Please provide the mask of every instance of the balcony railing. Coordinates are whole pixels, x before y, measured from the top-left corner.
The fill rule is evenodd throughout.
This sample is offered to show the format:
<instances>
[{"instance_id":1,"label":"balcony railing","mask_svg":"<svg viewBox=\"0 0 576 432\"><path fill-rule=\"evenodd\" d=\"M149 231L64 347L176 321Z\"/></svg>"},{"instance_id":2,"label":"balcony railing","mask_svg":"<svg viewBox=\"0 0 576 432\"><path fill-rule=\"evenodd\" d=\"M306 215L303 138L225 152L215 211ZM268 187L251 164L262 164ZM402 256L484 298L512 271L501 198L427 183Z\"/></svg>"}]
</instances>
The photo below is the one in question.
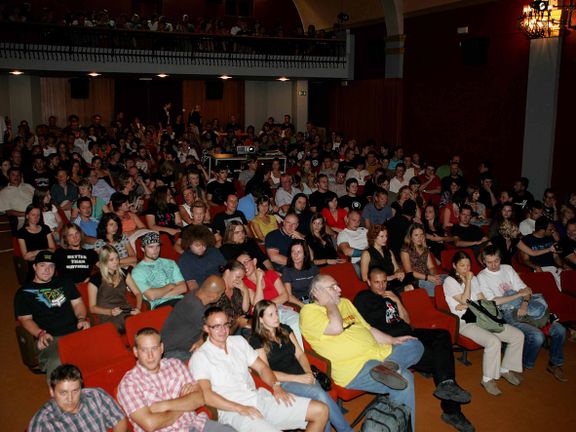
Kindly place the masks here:
<instances>
[{"instance_id":1,"label":"balcony railing","mask_svg":"<svg viewBox=\"0 0 576 432\"><path fill-rule=\"evenodd\" d=\"M0 26L0 67L10 60L14 61L59 62L145 64L157 64L206 67L277 68L328 70L348 70L351 50L350 36L344 39L315 39L218 35L97 28L70 27L39 24L26 24L3 22Z\"/></svg>"}]
</instances>

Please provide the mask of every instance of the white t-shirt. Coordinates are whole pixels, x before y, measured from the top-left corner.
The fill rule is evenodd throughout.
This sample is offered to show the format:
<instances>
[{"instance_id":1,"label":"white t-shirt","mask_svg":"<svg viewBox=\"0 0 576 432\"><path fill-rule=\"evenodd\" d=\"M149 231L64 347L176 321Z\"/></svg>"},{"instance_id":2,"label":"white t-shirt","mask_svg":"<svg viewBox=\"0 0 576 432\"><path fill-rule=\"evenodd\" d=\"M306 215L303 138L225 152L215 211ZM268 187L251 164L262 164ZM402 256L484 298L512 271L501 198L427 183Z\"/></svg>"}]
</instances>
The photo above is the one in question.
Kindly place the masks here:
<instances>
[{"instance_id":1,"label":"white t-shirt","mask_svg":"<svg viewBox=\"0 0 576 432\"><path fill-rule=\"evenodd\" d=\"M259 358L257 353L242 336L228 336L227 341L227 353L222 349L217 347L208 340L194 353L189 364L189 368L196 380L210 380L212 390L228 400L245 405L257 406L257 394L255 384L248 368Z\"/></svg>"},{"instance_id":2,"label":"white t-shirt","mask_svg":"<svg viewBox=\"0 0 576 432\"><path fill-rule=\"evenodd\" d=\"M526 287L526 284L522 281L517 273L510 265L502 264L498 272L493 272L486 269L482 270L477 276L480 286L481 291L486 298L490 300L497 297L502 297L506 291L513 290L517 292Z\"/></svg>"},{"instance_id":3,"label":"white t-shirt","mask_svg":"<svg viewBox=\"0 0 576 432\"><path fill-rule=\"evenodd\" d=\"M535 230L535 220L531 219L532 218L527 218L520 223L519 228L520 233L524 236L526 236L532 234Z\"/></svg>"},{"instance_id":4,"label":"white t-shirt","mask_svg":"<svg viewBox=\"0 0 576 432\"><path fill-rule=\"evenodd\" d=\"M391 179L390 180L390 184L389 191L394 193L398 193L399 189L403 186L407 186L409 183L409 181L405 175L403 181L398 180L395 176Z\"/></svg>"},{"instance_id":5,"label":"white t-shirt","mask_svg":"<svg viewBox=\"0 0 576 432\"><path fill-rule=\"evenodd\" d=\"M343 230L338 234L337 241L338 246L342 243L348 242L349 246L355 249L364 250L368 248L367 229L363 227L359 227L357 230L353 231L347 228ZM355 263L360 261L360 257L352 257L350 262Z\"/></svg>"},{"instance_id":6,"label":"white t-shirt","mask_svg":"<svg viewBox=\"0 0 576 432\"><path fill-rule=\"evenodd\" d=\"M451 312L461 318L464 314L466 310L456 310L456 305L461 304L452 297L462 294L464 291L464 283L461 284L454 279L454 278L450 276L445 279L443 286L445 298ZM476 276L473 276L471 283L471 292L470 299L474 301L479 299L481 293L479 284L478 280ZM463 324L464 322L462 319L461 321Z\"/></svg>"}]
</instances>

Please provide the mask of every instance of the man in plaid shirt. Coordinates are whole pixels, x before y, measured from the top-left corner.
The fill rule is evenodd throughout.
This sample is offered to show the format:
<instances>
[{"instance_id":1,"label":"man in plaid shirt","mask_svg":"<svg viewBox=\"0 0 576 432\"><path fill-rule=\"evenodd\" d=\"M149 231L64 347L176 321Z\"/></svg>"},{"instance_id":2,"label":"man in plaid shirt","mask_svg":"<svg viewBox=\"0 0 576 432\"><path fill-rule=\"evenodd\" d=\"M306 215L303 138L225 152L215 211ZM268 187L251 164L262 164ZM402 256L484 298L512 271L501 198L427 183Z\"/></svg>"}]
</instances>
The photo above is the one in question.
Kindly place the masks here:
<instances>
[{"instance_id":1,"label":"man in plaid shirt","mask_svg":"<svg viewBox=\"0 0 576 432\"><path fill-rule=\"evenodd\" d=\"M189 371L179 359L162 359L164 348L160 335L157 330L150 328L142 328L136 335L135 340L134 353L137 358L137 365L124 376L118 388L118 400L128 415L136 432L140 432L152 430L162 432L212 432L216 431L229 432L236 432L232 427L209 420L205 413L197 414L194 410L204 405L204 399L201 390Z\"/></svg>"},{"instance_id":2,"label":"man in plaid shirt","mask_svg":"<svg viewBox=\"0 0 576 432\"><path fill-rule=\"evenodd\" d=\"M80 371L75 365L65 364L57 367L50 375L50 393L53 398L39 410L32 419L28 427L28 432L106 432L109 428L114 432L124 432L128 430L126 417L114 399L101 389L95 388L83 389L83 379Z\"/></svg>"}]
</instances>

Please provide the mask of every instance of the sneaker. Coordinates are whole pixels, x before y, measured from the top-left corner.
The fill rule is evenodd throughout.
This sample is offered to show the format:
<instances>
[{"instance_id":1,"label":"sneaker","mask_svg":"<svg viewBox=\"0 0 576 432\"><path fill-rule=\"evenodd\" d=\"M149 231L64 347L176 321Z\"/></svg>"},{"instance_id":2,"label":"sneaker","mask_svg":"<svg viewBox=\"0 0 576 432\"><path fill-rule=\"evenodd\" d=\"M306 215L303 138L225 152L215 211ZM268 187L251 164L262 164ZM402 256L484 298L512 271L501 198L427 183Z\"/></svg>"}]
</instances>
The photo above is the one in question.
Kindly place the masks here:
<instances>
[{"instance_id":1,"label":"sneaker","mask_svg":"<svg viewBox=\"0 0 576 432\"><path fill-rule=\"evenodd\" d=\"M455 381L450 379L439 383L436 389L433 394L436 397L443 400L450 400L459 403L469 403L471 399L470 393L466 391L457 385Z\"/></svg>"},{"instance_id":2,"label":"sneaker","mask_svg":"<svg viewBox=\"0 0 576 432\"><path fill-rule=\"evenodd\" d=\"M503 378L511 384L515 386L521 385L520 384L521 382L516 375L509 371L510 372L502 373L501 372L501 377Z\"/></svg>"},{"instance_id":3,"label":"sneaker","mask_svg":"<svg viewBox=\"0 0 576 432\"><path fill-rule=\"evenodd\" d=\"M475 428L463 414L463 413L459 412L459 413L450 414L444 413L441 415L441 419L446 423L452 426L457 430L461 432L474 432Z\"/></svg>"},{"instance_id":4,"label":"sneaker","mask_svg":"<svg viewBox=\"0 0 576 432\"><path fill-rule=\"evenodd\" d=\"M562 382L566 382L569 380L568 379L564 371L562 366L548 366L546 370L552 374L558 381Z\"/></svg>"},{"instance_id":5,"label":"sneaker","mask_svg":"<svg viewBox=\"0 0 576 432\"><path fill-rule=\"evenodd\" d=\"M525 378L523 374L518 372L512 371L509 372L514 375L520 382L521 383L523 382Z\"/></svg>"},{"instance_id":6,"label":"sneaker","mask_svg":"<svg viewBox=\"0 0 576 432\"><path fill-rule=\"evenodd\" d=\"M397 364L393 362L386 362L387 364L383 363L375 367L370 370L370 374L373 379L385 385L386 386L396 390L403 390L408 386L408 382L402 375L397 372L398 368ZM397 370L393 369L395 364L396 369Z\"/></svg>"},{"instance_id":7,"label":"sneaker","mask_svg":"<svg viewBox=\"0 0 576 432\"><path fill-rule=\"evenodd\" d=\"M496 381L494 380L490 380L486 382L481 380L481 384L488 393L494 396L498 396L502 394L502 393L498 387Z\"/></svg>"}]
</instances>

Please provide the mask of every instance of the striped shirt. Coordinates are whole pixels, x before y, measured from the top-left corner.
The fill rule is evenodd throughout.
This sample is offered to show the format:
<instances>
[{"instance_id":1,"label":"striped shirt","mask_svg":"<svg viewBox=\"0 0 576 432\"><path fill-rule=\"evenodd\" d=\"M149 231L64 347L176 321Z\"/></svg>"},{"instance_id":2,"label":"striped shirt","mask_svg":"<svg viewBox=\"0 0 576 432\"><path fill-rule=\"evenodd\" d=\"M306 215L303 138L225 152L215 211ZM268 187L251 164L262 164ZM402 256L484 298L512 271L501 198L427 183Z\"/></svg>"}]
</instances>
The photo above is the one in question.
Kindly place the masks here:
<instances>
[{"instance_id":1,"label":"striped shirt","mask_svg":"<svg viewBox=\"0 0 576 432\"><path fill-rule=\"evenodd\" d=\"M155 402L179 398L182 386L189 383L195 384L196 382L189 371L179 359L161 359L160 370L154 374L138 364L123 377L118 389L118 400L123 408L129 415L142 408L150 405ZM206 413L197 414L192 411L183 413L172 425L158 430L158 432L170 432L195 430L202 431L207 419ZM135 432L143 432L144 430L131 420Z\"/></svg>"},{"instance_id":2,"label":"striped shirt","mask_svg":"<svg viewBox=\"0 0 576 432\"><path fill-rule=\"evenodd\" d=\"M33 417L28 427L28 432L60 432L64 431L69 432L104 432L113 427L126 416L115 401L103 390L99 388L87 388L81 390L80 403L80 407L78 413L68 413L61 410L53 399L46 403Z\"/></svg>"}]
</instances>

